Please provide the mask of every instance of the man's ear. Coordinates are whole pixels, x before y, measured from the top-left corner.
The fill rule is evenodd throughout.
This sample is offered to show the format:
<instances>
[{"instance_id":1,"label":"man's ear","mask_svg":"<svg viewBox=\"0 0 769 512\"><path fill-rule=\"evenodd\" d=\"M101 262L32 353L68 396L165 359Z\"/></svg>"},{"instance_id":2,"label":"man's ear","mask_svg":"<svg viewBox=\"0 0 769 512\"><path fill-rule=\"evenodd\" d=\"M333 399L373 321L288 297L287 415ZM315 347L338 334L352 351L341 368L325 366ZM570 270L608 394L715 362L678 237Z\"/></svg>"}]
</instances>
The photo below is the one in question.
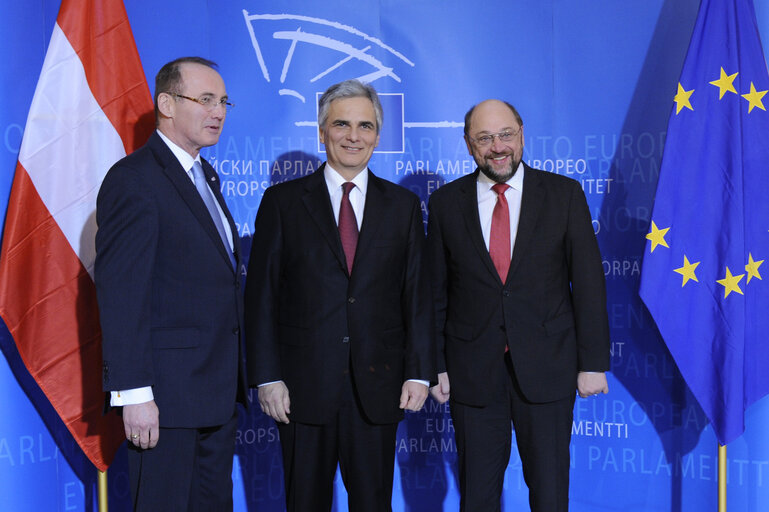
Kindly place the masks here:
<instances>
[{"instance_id":1,"label":"man's ear","mask_svg":"<svg viewBox=\"0 0 769 512\"><path fill-rule=\"evenodd\" d=\"M165 93L160 93L158 96L158 110L160 114L164 117L169 118L173 118L175 114L176 106L176 102L171 94Z\"/></svg>"},{"instance_id":2,"label":"man's ear","mask_svg":"<svg viewBox=\"0 0 769 512\"><path fill-rule=\"evenodd\" d=\"M469 156L473 156L473 149L471 143L468 136L466 135L465 134L464 138L468 152L471 155Z\"/></svg>"}]
</instances>

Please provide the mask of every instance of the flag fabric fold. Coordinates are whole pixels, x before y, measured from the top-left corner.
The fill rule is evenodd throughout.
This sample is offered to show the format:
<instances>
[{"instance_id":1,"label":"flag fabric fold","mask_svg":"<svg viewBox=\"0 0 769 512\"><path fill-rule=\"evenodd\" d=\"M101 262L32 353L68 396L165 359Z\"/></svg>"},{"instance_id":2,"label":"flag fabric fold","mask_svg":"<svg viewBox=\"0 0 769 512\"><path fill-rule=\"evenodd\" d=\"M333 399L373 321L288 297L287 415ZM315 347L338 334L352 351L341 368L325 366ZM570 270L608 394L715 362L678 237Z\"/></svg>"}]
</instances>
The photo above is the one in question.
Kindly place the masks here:
<instances>
[{"instance_id":1,"label":"flag fabric fold","mask_svg":"<svg viewBox=\"0 0 769 512\"><path fill-rule=\"evenodd\" d=\"M709 419L719 442L726 445L744 433L744 409L769 392L769 341L769 279L765 279L769 265L763 265L769 258L769 115L766 110L769 81L752 0L703 0L674 98L642 269L640 294L691 391Z\"/></svg>"},{"instance_id":2,"label":"flag fabric fold","mask_svg":"<svg viewBox=\"0 0 769 512\"><path fill-rule=\"evenodd\" d=\"M104 397L101 384L101 335L92 270L95 254L94 244L96 196L104 175L113 163L143 143L153 128L152 101L122 1L63 0L30 108L10 196L0 256L0 313L15 341L23 361L87 457L100 470L106 469L124 438L122 423L116 413L103 414Z\"/></svg>"}]
</instances>

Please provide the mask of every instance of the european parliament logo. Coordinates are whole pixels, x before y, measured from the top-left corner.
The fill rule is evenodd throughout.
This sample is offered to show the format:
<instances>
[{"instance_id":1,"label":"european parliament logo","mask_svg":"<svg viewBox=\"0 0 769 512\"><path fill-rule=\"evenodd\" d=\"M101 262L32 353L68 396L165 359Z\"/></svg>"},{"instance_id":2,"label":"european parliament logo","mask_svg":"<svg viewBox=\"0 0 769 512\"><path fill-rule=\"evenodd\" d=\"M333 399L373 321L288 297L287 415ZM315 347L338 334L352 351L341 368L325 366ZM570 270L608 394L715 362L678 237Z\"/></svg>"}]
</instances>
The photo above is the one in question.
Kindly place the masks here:
<instances>
[{"instance_id":1,"label":"european parliament logo","mask_svg":"<svg viewBox=\"0 0 769 512\"><path fill-rule=\"evenodd\" d=\"M379 39L351 26L327 19L291 14L252 14L243 9L244 18L262 77L268 83L275 86L275 94L306 104L309 98L315 99L315 120L317 116L317 101L324 90L332 84L352 77L381 89L390 83L402 84L401 71L416 66L407 56ZM379 92L385 119L376 153L405 153L405 128L415 127L432 128L459 127L463 124L445 121L433 123L409 123L404 120L404 94ZM296 126L308 126L317 128L317 121L295 121ZM318 152L324 151L318 140Z\"/></svg>"}]
</instances>

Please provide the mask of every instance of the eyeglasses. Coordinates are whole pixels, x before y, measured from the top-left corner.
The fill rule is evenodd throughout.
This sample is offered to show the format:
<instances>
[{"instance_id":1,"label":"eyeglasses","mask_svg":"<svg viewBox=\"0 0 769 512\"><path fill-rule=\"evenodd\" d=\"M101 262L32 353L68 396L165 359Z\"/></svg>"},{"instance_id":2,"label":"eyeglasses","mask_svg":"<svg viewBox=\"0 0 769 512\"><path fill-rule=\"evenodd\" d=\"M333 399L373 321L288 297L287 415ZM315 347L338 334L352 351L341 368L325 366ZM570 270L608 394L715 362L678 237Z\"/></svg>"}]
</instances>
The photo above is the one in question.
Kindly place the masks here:
<instances>
[{"instance_id":1,"label":"eyeglasses","mask_svg":"<svg viewBox=\"0 0 769 512\"><path fill-rule=\"evenodd\" d=\"M227 102L228 98L223 98L217 102L212 96L204 96L200 98L195 98L171 92L168 93L174 96L189 100L197 103L204 107L207 111L211 111L220 106L224 106L227 111L229 111L234 108L234 104Z\"/></svg>"},{"instance_id":2,"label":"eyeglasses","mask_svg":"<svg viewBox=\"0 0 769 512\"><path fill-rule=\"evenodd\" d=\"M510 142L520 133L520 128L514 131L508 130L498 133L490 134L486 134L482 135L475 139L468 136L469 139L480 147L484 147L492 145L495 137L499 139L500 141L505 143Z\"/></svg>"}]
</instances>

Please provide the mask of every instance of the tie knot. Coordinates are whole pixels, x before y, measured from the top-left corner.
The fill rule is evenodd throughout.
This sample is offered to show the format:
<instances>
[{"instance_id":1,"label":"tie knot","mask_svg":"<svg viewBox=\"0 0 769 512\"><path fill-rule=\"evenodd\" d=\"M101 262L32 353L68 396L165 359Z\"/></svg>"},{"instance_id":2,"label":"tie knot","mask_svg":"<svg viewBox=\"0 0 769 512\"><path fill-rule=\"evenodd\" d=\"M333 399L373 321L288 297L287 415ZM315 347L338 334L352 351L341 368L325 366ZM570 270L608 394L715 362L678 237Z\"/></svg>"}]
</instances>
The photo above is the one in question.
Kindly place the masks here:
<instances>
[{"instance_id":1,"label":"tie knot","mask_svg":"<svg viewBox=\"0 0 769 512\"><path fill-rule=\"evenodd\" d=\"M205 183L205 178L202 167L201 163L199 161L195 161L192 168L192 172L195 183Z\"/></svg>"},{"instance_id":2,"label":"tie knot","mask_svg":"<svg viewBox=\"0 0 769 512\"><path fill-rule=\"evenodd\" d=\"M511 188L509 184L503 183L498 183L496 184L495 184L491 187L494 192L499 196L500 195L504 195L507 189Z\"/></svg>"},{"instance_id":3,"label":"tie knot","mask_svg":"<svg viewBox=\"0 0 769 512\"><path fill-rule=\"evenodd\" d=\"M346 182L342 184L342 186L344 195L349 195L350 191L356 186L353 182Z\"/></svg>"}]
</instances>

